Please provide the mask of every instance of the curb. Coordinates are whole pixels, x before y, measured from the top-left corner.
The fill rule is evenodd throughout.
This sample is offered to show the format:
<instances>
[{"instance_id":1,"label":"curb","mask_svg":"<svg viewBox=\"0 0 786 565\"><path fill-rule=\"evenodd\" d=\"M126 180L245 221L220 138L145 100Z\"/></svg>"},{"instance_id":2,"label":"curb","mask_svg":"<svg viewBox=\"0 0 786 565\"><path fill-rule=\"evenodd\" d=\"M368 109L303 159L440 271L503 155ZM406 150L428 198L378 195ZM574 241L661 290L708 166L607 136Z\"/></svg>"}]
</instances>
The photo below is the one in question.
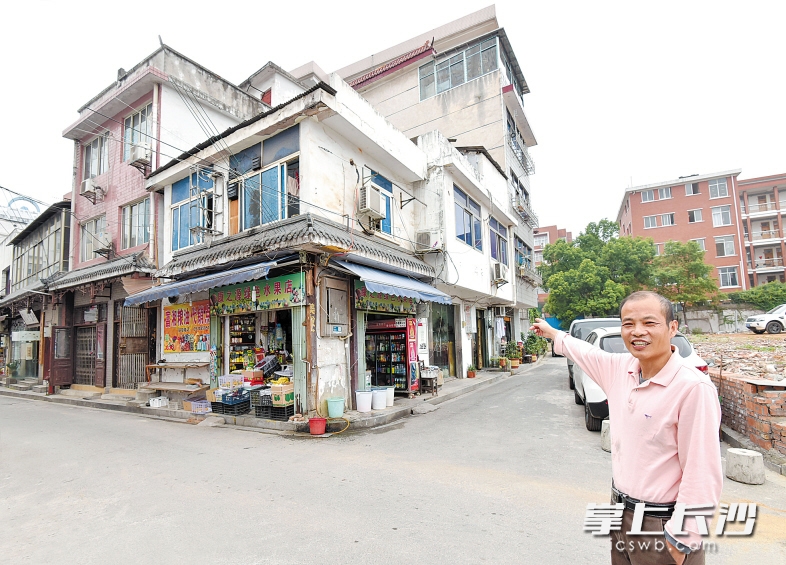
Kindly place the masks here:
<instances>
[{"instance_id":1,"label":"curb","mask_svg":"<svg viewBox=\"0 0 786 565\"><path fill-rule=\"evenodd\" d=\"M0 396L53 403L63 405L114 411L146 416L176 422L184 422L191 418L203 419L205 417L178 410L130 406L110 401L96 401L50 395L39 396L39 394L0 389ZM253 431L298 432L308 432L309 428L308 424L259 419L253 416L245 415L236 416L218 415L224 419L226 425ZM441 395L423 399L423 402L435 406L500 382L505 379L528 373L540 364L544 358L539 358L537 362L529 365L525 369L520 368L513 372L501 372L497 375ZM406 405L366 417L350 420L350 430L364 430L382 426L413 415L414 406Z\"/></svg>"}]
</instances>

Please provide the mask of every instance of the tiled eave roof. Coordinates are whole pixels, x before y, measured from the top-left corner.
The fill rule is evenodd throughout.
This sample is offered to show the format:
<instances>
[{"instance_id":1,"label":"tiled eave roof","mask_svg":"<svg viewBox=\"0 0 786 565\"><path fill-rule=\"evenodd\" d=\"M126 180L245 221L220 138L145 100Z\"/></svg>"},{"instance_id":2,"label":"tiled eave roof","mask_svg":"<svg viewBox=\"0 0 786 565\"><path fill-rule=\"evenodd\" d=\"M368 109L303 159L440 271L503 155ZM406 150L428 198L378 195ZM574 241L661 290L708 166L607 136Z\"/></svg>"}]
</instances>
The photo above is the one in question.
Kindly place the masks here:
<instances>
[{"instance_id":1,"label":"tiled eave roof","mask_svg":"<svg viewBox=\"0 0 786 565\"><path fill-rule=\"evenodd\" d=\"M420 59L430 55L435 52L431 43L427 41L423 46L408 52L348 82L351 87L355 89L374 79L385 75L398 69L406 64L410 64Z\"/></svg>"},{"instance_id":2,"label":"tiled eave roof","mask_svg":"<svg viewBox=\"0 0 786 565\"><path fill-rule=\"evenodd\" d=\"M98 281L138 273L152 275L157 268L144 252L135 254L116 257L111 260L86 267L67 272L55 280L48 280L46 285L48 290L59 290L76 287Z\"/></svg>"},{"instance_id":3,"label":"tiled eave roof","mask_svg":"<svg viewBox=\"0 0 786 565\"><path fill-rule=\"evenodd\" d=\"M379 238L351 230L345 226L322 217L306 214L288 219L225 238L211 245L203 244L194 249L178 255L154 275L163 278L187 278L231 264L233 266L253 260L254 256L269 259L287 252L307 251L314 253L330 253L371 263L389 266L392 270L423 278L435 276L433 268L412 254Z\"/></svg>"}]
</instances>

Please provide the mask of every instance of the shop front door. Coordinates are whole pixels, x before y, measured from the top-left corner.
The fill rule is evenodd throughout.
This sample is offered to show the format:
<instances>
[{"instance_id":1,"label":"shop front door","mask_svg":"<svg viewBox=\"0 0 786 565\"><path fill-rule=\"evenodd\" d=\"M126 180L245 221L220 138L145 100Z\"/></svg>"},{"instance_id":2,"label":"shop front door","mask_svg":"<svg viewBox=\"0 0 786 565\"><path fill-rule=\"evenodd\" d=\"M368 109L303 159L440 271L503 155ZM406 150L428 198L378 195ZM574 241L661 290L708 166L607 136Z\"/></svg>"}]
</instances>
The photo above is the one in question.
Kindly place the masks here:
<instances>
[{"instance_id":1,"label":"shop front door","mask_svg":"<svg viewBox=\"0 0 786 565\"><path fill-rule=\"evenodd\" d=\"M96 326L76 327L76 349L74 379L75 384L91 385L96 386Z\"/></svg>"},{"instance_id":2,"label":"shop front door","mask_svg":"<svg viewBox=\"0 0 786 565\"><path fill-rule=\"evenodd\" d=\"M150 355L151 329L150 313L156 311L145 308L129 307L121 307L118 302L118 307L115 318L115 331L117 347L114 368L114 387L128 389L135 389L138 383L145 382L146 378L145 366L149 363ZM153 343L155 338L153 333L152 337Z\"/></svg>"},{"instance_id":3,"label":"shop front door","mask_svg":"<svg viewBox=\"0 0 786 565\"><path fill-rule=\"evenodd\" d=\"M52 335L51 340L52 346L50 370L49 376L50 386L61 386L73 384L74 370L73 327L54 326L52 330Z\"/></svg>"}]
</instances>

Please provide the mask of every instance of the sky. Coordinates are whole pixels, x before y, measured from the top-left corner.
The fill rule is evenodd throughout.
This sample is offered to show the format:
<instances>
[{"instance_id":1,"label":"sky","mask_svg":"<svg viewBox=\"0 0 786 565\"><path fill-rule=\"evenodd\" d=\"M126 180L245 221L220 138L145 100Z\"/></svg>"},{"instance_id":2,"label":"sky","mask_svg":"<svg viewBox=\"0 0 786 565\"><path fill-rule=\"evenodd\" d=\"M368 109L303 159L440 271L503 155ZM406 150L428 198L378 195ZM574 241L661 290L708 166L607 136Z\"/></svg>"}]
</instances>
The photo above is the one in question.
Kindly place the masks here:
<instances>
[{"instance_id":1,"label":"sky","mask_svg":"<svg viewBox=\"0 0 786 565\"><path fill-rule=\"evenodd\" d=\"M786 1L615 1L503 0L496 2L498 22L505 28L531 91L524 98L525 110L539 144L529 150L537 168L532 180L532 202L542 226L556 224L577 234L590 222L606 217L615 220L625 188L688 176L742 168L740 179L786 173L786 80L782 23L786 20ZM0 138L0 185L51 203L70 192L74 145L61 132L77 118L77 109L115 80L118 67L129 69L158 48L159 34L165 43L237 85L269 60L288 70L314 59L327 73L491 4L487 1L310 2L282 3L236 0L229 3L159 0L153 3L29 0L4 7L4 28L0 35L0 115L3 134Z\"/></svg>"}]
</instances>

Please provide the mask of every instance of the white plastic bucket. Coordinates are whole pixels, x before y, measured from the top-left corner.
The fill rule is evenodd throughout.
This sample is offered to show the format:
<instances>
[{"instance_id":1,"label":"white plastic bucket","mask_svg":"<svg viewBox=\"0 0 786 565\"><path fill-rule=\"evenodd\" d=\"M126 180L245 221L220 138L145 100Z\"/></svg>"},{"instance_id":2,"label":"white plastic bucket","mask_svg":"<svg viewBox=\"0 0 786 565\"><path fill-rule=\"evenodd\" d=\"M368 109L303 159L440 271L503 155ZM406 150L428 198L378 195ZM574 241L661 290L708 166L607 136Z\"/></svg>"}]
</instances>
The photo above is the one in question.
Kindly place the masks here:
<instances>
[{"instance_id":1,"label":"white plastic bucket","mask_svg":"<svg viewBox=\"0 0 786 565\"><path fill-rule=\"evenodd\" d=\"M386 406L391 408L394 404L394 398L395 388L392 386L386 388Z\"/></svg>"},{"instance_id":2,"label":"white plastic bucket","mask_svg":"<svg viewBox=\"0 0 786 565\"><path fill-rule=\"evenodd\" d=\"M356 399L357 411L362 413L365 412L370 412L372 408L372 391L356 391Z\"/></svg>"},{"instance_id":3,"label":"white plastic bucket","mask_svg":"<svg viewBox=\"0 0 786 565\"><path fill-rule=\"evenodd\" d=\"M376 389L372 390L372 401L371 408L374 410L378 410L386 408L387 404L387 390L384 388L380 389Z\"/></svg>"}]
</instances>

